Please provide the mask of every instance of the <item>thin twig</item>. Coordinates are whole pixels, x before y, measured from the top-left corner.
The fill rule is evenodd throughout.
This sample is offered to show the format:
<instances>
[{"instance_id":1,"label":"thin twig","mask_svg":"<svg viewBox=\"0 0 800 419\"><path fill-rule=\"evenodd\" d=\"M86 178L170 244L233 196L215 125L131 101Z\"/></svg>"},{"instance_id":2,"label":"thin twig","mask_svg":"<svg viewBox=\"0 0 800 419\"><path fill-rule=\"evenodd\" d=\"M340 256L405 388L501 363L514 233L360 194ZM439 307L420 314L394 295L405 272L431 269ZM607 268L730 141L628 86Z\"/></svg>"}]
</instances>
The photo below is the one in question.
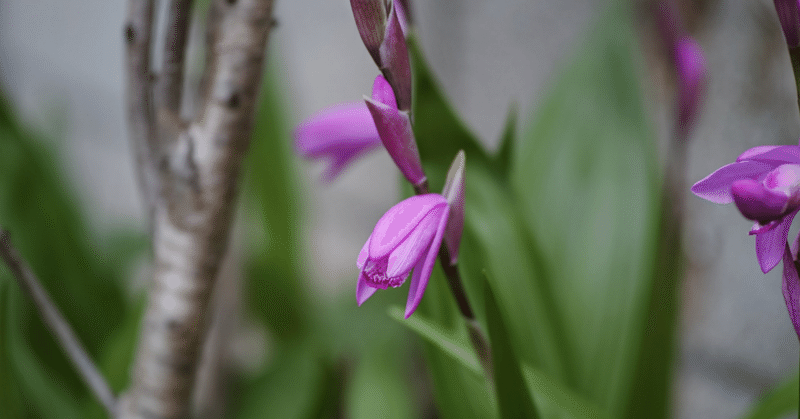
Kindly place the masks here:
<instances>
[{"instance_id":1,"label":"thin twig","mask_svg":"<svg viewBox=\"0 0 800 419\"><path fill-rule=\"evenodd\" d=\"M23 291L29 295L40 314L44 322L55 336L57 341L61 346L87 385L106 409L110 417L116 417L117 407L116 398L107 382L91 359L66 320L49 297L46 291L27 263L12 245L8 232L0 227L0 257L7 265Z\"/></svg>"}]
</instances>

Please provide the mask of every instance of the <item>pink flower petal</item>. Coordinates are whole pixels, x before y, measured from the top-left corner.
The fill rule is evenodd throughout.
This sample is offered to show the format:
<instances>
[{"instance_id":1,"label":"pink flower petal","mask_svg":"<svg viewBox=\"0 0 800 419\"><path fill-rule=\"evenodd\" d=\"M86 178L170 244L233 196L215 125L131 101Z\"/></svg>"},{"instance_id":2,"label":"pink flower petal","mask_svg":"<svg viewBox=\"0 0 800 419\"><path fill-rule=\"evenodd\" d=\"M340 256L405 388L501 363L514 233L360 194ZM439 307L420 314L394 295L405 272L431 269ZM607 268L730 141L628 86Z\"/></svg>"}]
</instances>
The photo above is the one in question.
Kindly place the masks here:
<instances>
[{"instance_id":1,"label":"pink flower petal","mask_svg":"<svg viewBox=\"0 0 800 419\"><path fill-rule=\"evenodd\" d=\"M770 230L756 234L756 250L757 256L762 272L766 273L773 269L782 259L785 245L787 241L789 230L793 219L797 212L796 211L786 216L780 223Z\"/></svg>"},{"instance_id":2,"label":"pink flower petal","mask_svg":"<svg viewBox=\"0 0 800 419\"><path fill-rule=\"evenodd\" d=\"M359 276L357 283L356 295L357 303L360 306L370 297L377 291L377 288L370 287L366 282L365 274L362 271Z\"/></svg>"},{"instance_id":3,"label":"pink flower petal","mask_svg":"<svg viewBox=\"0 0 800 419\"><path fill-rule=\"evenodd\" d=\"M800 339L800 280L796 266L789 246L785 245L783 257L783 272L782 291L790 318L797 335Z\"/></svg>"},{"instance_id":4,"label":"pink flower petal","mask_svg":"<svg viewBox=\"0 0 800 419\"><path fill-rule=\"evenodd\" d=\"M734 181L744 179L758 179L773 169L777 165L771 165L766 163L754 161L744 161L726 165L722 167L696 183L692 186L691 191L701 198L720 204L725 204L733 202L733 197L731 194L731 187Z\"/></svg>"},{"instance_id":5,"label":"pink flower petal","mask_svg":"<svg viewBox=\"0 0 800 419\"><path fill-rule=\"evenodd\" d=\"M382 258L388 255L400 245L432 210L438 206L446 205L446 200L439 194L427 194L411 197L398 203L383 215L376 225L370 238L369 251L370 258Z\"/></svg>"},{"instance_id":6,"label":"pink flower petal","mask_svg":"<svg viewBox=\"0 0 800 419\"><path fill-rule=\"evenodd\" d=\"M425 257L421 259L415 268L412 275L405 313L405 318L410 317L417 308L421 301L437 258L447 223L449 214L448 208L446 207L438 207L433 211L443 211L439 224L437 227L436 234Z\"/></svg>"}]
</instances>

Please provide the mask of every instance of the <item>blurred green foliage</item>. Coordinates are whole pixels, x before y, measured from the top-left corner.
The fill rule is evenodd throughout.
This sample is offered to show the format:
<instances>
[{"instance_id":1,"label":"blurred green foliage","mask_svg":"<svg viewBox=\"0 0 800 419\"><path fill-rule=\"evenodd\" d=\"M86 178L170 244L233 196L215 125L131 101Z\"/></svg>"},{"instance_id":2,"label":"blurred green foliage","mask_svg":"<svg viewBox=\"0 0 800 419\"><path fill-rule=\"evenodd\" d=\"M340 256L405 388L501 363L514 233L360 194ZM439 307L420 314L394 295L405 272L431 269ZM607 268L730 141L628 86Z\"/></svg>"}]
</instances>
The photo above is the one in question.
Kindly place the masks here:
<instances>
[{"instance_id":1,"label":"blurred green foliage","mask_svg":"<svg viewBox=\"0 0 800 419\"><path fill-rule=\"evenodd\" d=\"M61 168L46 143L22 127L4 98L0 98L0 183L0 225L10 231L12 241L29 263L88 351L95 359L104 360L100 365L116 389L126 384L132 350L130 335L139 328L137 304L125 298L125 285L131 271L132 262L142 255L147 245L143 234L131 231L116 231L104 239L92 236L92 227L87 223ZM27 298L22 296L4 265L0 270L0 282L6 283L5 312L0 322L4 324L1 346L5 349L3 359L10 367L1 374L0 389L18 389L21 395L20 416L63 418L68 417L102 417L102 410L78 377ZM114 344L123 340L129 341L127 345Z\"/></svg>"}]
</instances>

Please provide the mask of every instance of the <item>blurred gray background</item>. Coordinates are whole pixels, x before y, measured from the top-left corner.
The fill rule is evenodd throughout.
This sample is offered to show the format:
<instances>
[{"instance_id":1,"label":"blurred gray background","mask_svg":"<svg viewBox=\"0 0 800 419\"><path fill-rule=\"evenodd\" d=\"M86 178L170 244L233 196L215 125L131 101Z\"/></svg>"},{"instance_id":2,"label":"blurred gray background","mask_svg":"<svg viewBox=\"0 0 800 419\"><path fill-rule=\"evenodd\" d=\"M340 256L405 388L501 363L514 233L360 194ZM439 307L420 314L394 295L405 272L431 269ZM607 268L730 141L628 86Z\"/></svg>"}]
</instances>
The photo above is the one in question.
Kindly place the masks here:
<instances>
[{"instance_id":1,"label":"blurred gray background","mask_svg":"<svg viewBox=\"0 0 800 419\"><path fill-rule=\"evenodd\" d=\"M121 0L3 0L0 4L0 81L26 122L56 140L77 193L101 230L122 224L143 227L142 211L126 136L123 103L123 57L122 28L127 4ZM756 263L753 238L746 235L750 225L732 206L720 207L690 196L687 188L686 244L689 272L682 294L681 343L675 402L678 418L731 418L743 413L755 399L797 369L798 347L780 292L780 268L764 276ZM524 120L547 90L548 81L574 52L590 22L604 2L589 0L486 0L426 1L415 1L413 12L426 56L463 120L493 150L511 101L518 103ZM706 51L711 79L704 111L691 142L687 182L695 182L753 145L794 143L800 134L800 122L789 61L772 1L766 0L684 1L690 28ZM280 24L270 40L270 53L289 81L283 89L293 124L320 109L339 102L359 100L369 89L377 72L358 35L347 0L278 0L275 13ZM309 207L304 232L314 263L309 280L325 295L355 288L355 256L380 215L396 201L398 182L394 172L381 169L391 163L386 153L376 153L357 163L329 187L318 184L320 165L298 161ZM667 142L672 100L669 73L658 45L642 36L647 66L642 79L661 142ZM640 34L653 34L648 17L642 17Z\"/></svg>"}]
</instances>

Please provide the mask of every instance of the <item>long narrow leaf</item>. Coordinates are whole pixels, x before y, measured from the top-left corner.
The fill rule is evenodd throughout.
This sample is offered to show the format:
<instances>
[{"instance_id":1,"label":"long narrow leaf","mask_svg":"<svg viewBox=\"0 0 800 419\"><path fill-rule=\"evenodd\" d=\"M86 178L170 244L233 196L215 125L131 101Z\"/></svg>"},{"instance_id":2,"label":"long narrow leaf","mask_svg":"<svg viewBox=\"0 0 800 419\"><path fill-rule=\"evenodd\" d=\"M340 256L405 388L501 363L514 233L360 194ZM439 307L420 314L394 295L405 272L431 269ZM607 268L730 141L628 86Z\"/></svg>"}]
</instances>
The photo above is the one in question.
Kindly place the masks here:
<instances>
[{"instance_id":1,"label":"long narrow leaf","mask_svg":"<svg viewBox=\"0 0 800 419\"><path fill-rule=\"evenodd\" d=\"M577 419L599 419L608 418L598 408L588 401L558 383L543 373L528 365L522 364L522 370L525 381L529 390L534 397L538 399L549 403L559 411Z\"/></svg>"},{"instance_id":2,"label":"long narrow leaf","mask_svg":"<svg viewBox=\"0 0 800 419\"><path fill-rule=\"evenodd\" d=\"M742 419L775 419L782 418L793 412L798 411L798 395L800 391L800 387L799 383L800 375L795 374L781 383L764 396L761 399Z\"/></svg>"},{"instance_id":3,"label":"long narrow leaf","mask_svg":"<svg viewBox=\"0 0 800 419\"><path fill-rule=\"evenodd\" d=\"M389 308L388 312L391 317L407 327L451 357L469 370L478 375L483 375L478 359L473 350L464 343L456 340L453 336L455 333L447 331L418 315L413 315L408 319L404 319L404 310L396 305Z\"/></svg>"},{"instance_id":4,"label":"long narrow leaf","mask_svg":"<svg viewBox=\"0 0 800 419\"><path fill-rule=\"evenodd\" d=\"M486 313L488 330L490 339L495 391L501 417L506 418L527 418L534 419L539 417L539 412L534 405L535 403L530 392L526 390L525 385L520 369L520 363L513 348L487 277L485 288L486 298Z\"/></svg>"}]
</instances>

